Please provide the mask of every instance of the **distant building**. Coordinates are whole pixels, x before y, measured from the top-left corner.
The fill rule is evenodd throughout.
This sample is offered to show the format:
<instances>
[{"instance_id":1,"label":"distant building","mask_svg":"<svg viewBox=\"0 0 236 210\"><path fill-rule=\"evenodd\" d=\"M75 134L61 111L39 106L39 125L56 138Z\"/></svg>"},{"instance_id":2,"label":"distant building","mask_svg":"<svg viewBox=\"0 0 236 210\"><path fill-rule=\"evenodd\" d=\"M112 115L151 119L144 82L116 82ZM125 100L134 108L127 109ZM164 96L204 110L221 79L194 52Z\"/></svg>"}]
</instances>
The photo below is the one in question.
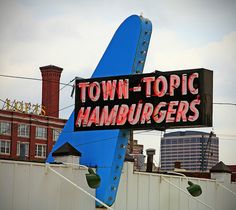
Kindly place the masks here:
<instances>
[{"instance_id":1,"label":"distant building","mask_svg":"<svg viewBox=\"0 0 236 210\"><path fill-rule=\"evenodd\" d=\"M164 135L161 139L161 170L174 170L176 160L181 163L181 168L188 170L195 171L207 171L219 162L219 138L215 134L211 134L203 132L193 131L179 131L177 132L173 132L164 134Z\"/></svg>"},{"instance_id":2,"label":"distant building","mask_svg":"<svg viewBox=\"0 0 236 210\"><path fill-rule=\"evenodd\" d=\"M228 166L230 169L232 173L231 180L232 182L236 182L236 165L228 165Z\"/></svg>"},{"instance_id":3,"label":"distant building","mask_svg":"<svg viewBox=\"0 0 236 210\"><path fill-rule=\"evenodd\" d=\"M131 148L131 141L129 140L127 147L127 154L131 156L133 158L134 164L134 170L138 171L142 171L145 170L146 166L144 162L145 162L145 155L143 155L143 148L144 146L140 144L139 145L137 140L133 140L132 147L134 148Z\"/></svg>"},{"instance_id":4,"label":"distant building","mask_svg":"<svg viewBox=\"0 0 236 210\"><path fill-rule=\"evenodd\" d=\"M49 66L40 67L42 75L42 105L34 105L29 103L18 101L10 101L8 98L3 105L3 108L0 112L0 159L23 160L36 161L40 162L44 161L51 150L67 120L59 118L59 90L60 76L63 69L56 66L49 65ZM38 98L40 96L34 96Z\"/></svg>"}]
</instances>

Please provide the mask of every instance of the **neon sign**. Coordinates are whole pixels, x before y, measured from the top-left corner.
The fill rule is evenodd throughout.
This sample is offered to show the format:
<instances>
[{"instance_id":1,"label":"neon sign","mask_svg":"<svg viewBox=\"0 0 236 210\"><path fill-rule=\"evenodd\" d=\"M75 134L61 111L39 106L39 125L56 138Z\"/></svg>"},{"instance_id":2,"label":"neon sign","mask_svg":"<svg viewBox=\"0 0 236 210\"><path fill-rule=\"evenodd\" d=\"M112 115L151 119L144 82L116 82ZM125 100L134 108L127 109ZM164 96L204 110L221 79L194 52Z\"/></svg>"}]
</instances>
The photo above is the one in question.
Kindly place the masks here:
<instances>
[{"instance_id":1,"label":"neon sign","mask_svg":"<svg viewBox=\"0 0 236 210\"><path fill-rule=\"evenodd\" d=\"M71 114L59 138L48 157L47 162L52 163L54 160L51 153L67 142L71 143L76 149L82 153L80 164L92 167L96 167L96 172L102 179L100 187L96 189L96 197L108 205L111 206L115 201L124 160L130 132L130 129L160 129L184 127L211 126L212 122L212 71L204 69L196 69L183 71L165 72L157 72L149 74L136 74L142 73L144 67L152 32L152 26L151 21L141 16L133 15L125 20L118 28L93 73L90 80L76 80L76 98L75 109ZM96 203L96 207L102 207L101 203Z\"/></svg>"},{"instance_id":2,"label":"neon sign","mask_svg":"<svg viewBox=\"0 0 236 210\"><path fill-rule=\"evenodd\" d=\"M115 201L125 155L128 142L129 130L113 129L108 130L104 129L94 131L78 132L74 132L75 115L73 110L65 126L47 159L49 163L53 162L52 152L53 152L66 142L68 142L77 148L76 149L82 153L80 164L97 168L96 172L102 179L100 187L96 189L96 197L108 205L111 206ZM142 73L144 67L149 45L152 32L152 26L151 21L141 16L132 15L123 22L116 31L99 62L92 75L92 78L133 74ZM101 207L101 203L96 203L96 207ZM99 102L93 102L93 104L98 103ZM86 96L88 94L86 89ZM110 139L107 141L103 139L105 139Z\"/></svg>"},{"instance_id":3,"label":"neon sign","mask_svg":"<svg viewBox=\"0 0 236 210\"><path fill-rule=\"evenodd\" d=\"M187 70L167 72L159 72L144 74L121 76L98 78L89 79L76 81L76 93L75 106L74 131L84 130L103 129L152 129L164 130L168 128L190 127L201 126L212 126L212 92L213 76L212 71L204 69Z\"/></svg>"}]
</instances>

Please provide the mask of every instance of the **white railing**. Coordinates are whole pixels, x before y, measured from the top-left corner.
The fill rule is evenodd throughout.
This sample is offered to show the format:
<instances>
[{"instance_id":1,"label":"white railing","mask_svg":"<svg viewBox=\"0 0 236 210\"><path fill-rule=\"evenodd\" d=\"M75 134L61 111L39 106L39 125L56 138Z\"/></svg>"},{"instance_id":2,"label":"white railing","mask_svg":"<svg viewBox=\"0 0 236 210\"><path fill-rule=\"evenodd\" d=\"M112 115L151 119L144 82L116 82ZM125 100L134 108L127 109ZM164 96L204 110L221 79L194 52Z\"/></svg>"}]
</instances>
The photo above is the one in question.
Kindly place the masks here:
<instances>
[{"instance_id":1,"label":"white railing","mask_svg":"<svg viewBox=\"0 0 236 210\"><path fill-rule=\"evenodd\" d=\"M55 170L51 168L49 164L46 164L46 168L51 170L54 173L60 177L65 180L72 185L77 189L81 191L85 194L92 198L96 201L98 202L108 209L112 210L114 209L110 207L99 199L92 195L81 187L76 184L67 178L66 177ZM80 165L69 163L67 164L69 165L73 165L86 167L87 168L86 166Z\"/></svg>"}]
</instances>

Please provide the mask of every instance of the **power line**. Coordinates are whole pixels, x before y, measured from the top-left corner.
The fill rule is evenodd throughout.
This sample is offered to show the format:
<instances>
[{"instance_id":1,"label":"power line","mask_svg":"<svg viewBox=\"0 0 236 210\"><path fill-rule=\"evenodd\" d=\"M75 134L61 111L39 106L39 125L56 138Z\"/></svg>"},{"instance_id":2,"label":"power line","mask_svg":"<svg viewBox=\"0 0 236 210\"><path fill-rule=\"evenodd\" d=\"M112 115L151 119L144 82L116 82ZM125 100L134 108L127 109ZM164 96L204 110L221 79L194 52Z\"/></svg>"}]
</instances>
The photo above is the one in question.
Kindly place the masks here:
<instances>
[{"instance_id":1,"label":"power line","mask_svg":"<svg viewBox=\"0 0 236 210\"><path fill-rule=\"evenodd\" d=\"M71 104L71 105L64 107L58 110L57 110L54 112L48 113L48 115L51 114L55 113L55 112L59 112L66 109L71 107L75 105L76 104ZM135 134L139 134L154 131L152 130L143 130L145 131L141 131ZM39 120L35 118L31 118L34 120L39 122ZM72 133L75 131L71 131L69 132L62 132L65 133ZM107 139L112 139L117 137L115 136L113 137ZM0 98L0 101L5 102L5 101ZM14 108L14 106L10 104L11 107ZM26 119L29 117L21 117ZM24 112L20 112L19 110L19 113L23 113L25 114ZM55 129L53 128L49 126L49 128ZM59 133L61 132L56 131ZM71 82L74 80L70 81ZM100 139L103 140L105 139Z\"/></svg>"},{"instance_id":2,"label":"power line","mask_svg":"<svg viewBox=\"0 0 236 210\"><path fill-rule=\"evenodd\" d=\"M91 144L103 141L112 140L117 138L117 136L113 136L113 137L101 139L93 140L95 141L85 143L77 144L77 146L88 144ZM26 79L31 80L42 81L42 79L35 78L23 77L14 76L6 75L0 75L0 76L5 77L19 79ZM60 91L66 87L66 86L70 86L72 87L74 86L69 84L74 81L74 79L67 83L58 83L64 85L59 91ZM212 104L221 105L236 105L235 103L214 103ZM135 133L135 134L139 134L146 133L154 131L157 131L155 130L146 130L144 131L143 131ZM68 108L74 106L74 104L72 104L68 106L58 110L55 112L59 112ZM55 81L48 80L44 80L48 82L54 82L55 84ZM73 133L73 131L71 132L64 132L67 133ZM48 127L53 129L55 129L51 127L49 125ZM33 120L37 121L39 120L35 119ZM55 131L59 133L61 133L57 131L57 130ZM148 135L153 135L151 134L146 134ZM4 101L0 99L0 100L4 102ZM51 112L50 114L52 114Z\"/></svg>"},{"instance_id":3,"label":"power line","mask_svg":"<svg viewBox=\"0 0 236 210\"><path fill-rule=\"evenodd\" d=\"M0 76L13 78L22 79L27 79L32 80L43 81L55 83L59 83L58 82L50 80L44 80L36 78L22 77L7 75L1 75L0 73ZM50 99L51 101L53 97L60 93L60 91L64 89L65 87L69 86L74 87L74 85L70 85L70 83L74 81L76 78L75 76L75 78L71 80L67 83L60 83L58 84L63 84L64 86L60 88L58 94L56 91L50 98L46 98L48 99L43 103L47 103ZM62 110L58 110L54 112L48 114L53 114L58 112L59 111L66 109L64 108L60 109ZM1 100L4 104L5 104L5 101ZM71 104L69 107L72 106ZM12 105L11 107L13 107Z\"/></svg>"},{"instance_id":4,"label":"power line","mask_svg":"<svg viewBox=\"0 0 236 210\"><path fill-rule=\"evenodd\" d=\"M79 146L84 145L97 143L102 141L113 140L117 139L117 136L113 136L111 137L102 139L98 139L91 142L77 144L77 146ZM68 108L72 106L74 106L74 104L73 104L71 105L70 105L59 110L57 111L60 111ZM108 166L99 166L99 168L111 168ZM139 132L139 133L150 132L149 130L147 130L143 131ZM75 131L71 131L69 132L61 132L64 133L72 133ZM39 120L34 118L31 118L34 120L39 122ZM53 127L49 126L48 126L49 128L54 129ZM60 134L60 132L56 130L55 131ZM4 133L0 133L1 136ZM1 98L0 100L4 102ZM14 107L11 105L10 105L10 106ZM22 113L24 112L19 112Z\"/></svg>"},{"instance_id":5,"label":"power line","mask_svg":"<svg viewBox=\"0 0 236 210\"><path fill-rule=\"evenodd\" d=\"M236 134L225 134L219 133L216 135L221 136L225 136L236 137Z\"/></svg>"},{"instance_id":6,"label":"power line","mask_svg":"<svg viewBox=\"0 0 236 210\"><path fill-rule=\"evenodd\" d=\"M217 102L212 104L217 105L231 105L236 106L236 103L224 102Z\"/></svg>"},{"instance_id":7,"label":"power line","mask_svg":"<svg viewBox=\"0 0 236 210\"><path fill-rule=\"evenodd\" d=\"M66 109L71 107L75 105L76 104L72 104L70 105L69 105L58 110L58 112L59 112Z\"/></svg>"},{"instance_id":8,"label":"power line","mask_svg":"<svg viewBox=\"0 0 236 210\"><path fill-rule=\"evenodd\" d=\"M236 140L236 135L229 135L223 134L225 135L218 135L216 136L220 138L219 140L223 140L221 139L226 140ZM144 133L143 134L139 134L137 135L151 136L158 136L155 134L150 134L146 133L148 134ZM221 136L222 136L224 137L222 138Z\"/></svg>"},{"instance_id":9,"label":"power line","mask_svg":"<svg viewBox=\"0 0 236 210\"><path fill-rule=\"evenodd\" d=\"M64 89L65 87L70 86L74 88L74 85L70 85L70 83L74 81L76 78L75 76L75 78L71 80L67 83L59 83L60 84L64 85L64 86L60 88L58 93L56 92L53 94L52 95L49 99L48 97L47 100L43 103L47 103L50 99L51 101L53 97L60 93L60 91ZM7 75L0 75L1 76L13 78L22 79L27 79L32 80L43 81L55 83L58 83L58 82L50 80L44 80L36 78L22 77ZM48 114L53 114L58 112L59 111L66 109L64 107L63 109L55 111L56 112L50 113ZM71 104L69 107L72 106ZM3 101L4 103L6 102L4 101Z\"/></svg>"},{"instance_id":10,"label":"power line","mask_svg":"<svg viewBox=\"0 0 236 210\"><path fill-rule=\"evenodd\" d=\"M224 140L235 141L236 139L236 134L217 134L216 132L217 137L221 138L218 140ZM139 134L137 135L153 136L157 136L157 134L153 133L147 133L153 131L161 132L162 131L152 130L145 130L148 132L144 132L134 133L135 135Z\"/></svg>"},{"instance_id":11,"label":"power line","mask_svg":"<svg viewBox=\"0 0 236 210\"><path fill-rule=\"evenodd\" d=\"M95 141L85 143L77 144L77 146L85 145L90 144L96 143L101 141L105 141L115 139L118 137L116 136L112 136L112 137L101 139L93 140ZM145 131L141 131L137 134L146 133L151 131L153 130L143 130ZM59 110L57 111L60 111L68 108L72 106L74 106L74 104L73 104L71 105L70 105ZM65 132L67 131L63 132L64 134L67 133L73 133L74 131ZM33 120L38 121L40 120L33 118L32 118ZM48 126L49 128L54 129L53 127ZM59 133L61 133L56 130L55 131ZM0 100L3 101L1 98ZM20 113L22 113L21 111Z\"/></svg>"},{"instance_id":12,"label":"power line","mask_svg":"<svg viewBox=\"0 0 236 210\"><path fill-rule=\"evenodd\" d=\"M12 75L8 75L0 74L0 77L4 77L8 78L19 79L32 80L39 81L43 81L43 80L43 79L28 77L18 76ZM236 103L228 102L216 102L212 104L217 105L229 105L236 106ZM68 83L62 83L60 82L59 84L67 86L73 87L75 86L68 84L71 83L73 80L74 82L74 79ZM57 83L56 81L48 80L44 80L44 81L55 83ZM62 90L64 88L63 86Z\"/></svg>"},{"instance_id":13,"label":"power line","mask_svg":"<svg viewBox=\"0 0 236 210\"><path fill-rule=\"evenodd\" d=\"M0 74L1 77L5 77L19 79L26 79L31 80L42 81L42 79L26 77L15 76L7 75L2 75ZM75 87L74 86L69 84L75 80L75 77L74 79L67 83L60 83L60 84L64 85L59 91L59 92L67 86ZM144 131L143 131L135 133L135 134L148 135L155 135L153 134L143 134L141 133L145 133L153 131L157 131L155 130L146 130ZM52 113L48 113L51 114L52 114L56 112L59 112L68 108L74 106L74 104L72 104L68 106L58 110ZM236 105L236 104L232 103L214 103L212 104L221 105ZM91 145L91 143L95 143L102 140L107 140L112 139L117 137L110 137L112 138L100 139L93 142L89 142ZM44 81L50 82L54 82L56 81L45 80ZM71 132L62 132L65 133L73 133ZM1 99L0 100L4 102L6 102ZM33 119L36 120L37 122L37 119ZM58 130L57 132L59 133Z\"/></svg>"},{"instance_id":14,"label":"power line","mask_svg":"<svg viewBox=\"0 0 236 210\"><path fill-rule=\"evenodd\" d=\"M116 139L117 137L118 136L114 136L112 137L101 139L99 139L92 141L89 142L78 144L75 145L78 146L90 144L97 143L101 141L105 141L113 139ZM139 132L141 133L150 132L149 130L144 130L146 131ZM69 132L62 132L65 133L71 133Z\"/></svg>"},{"instance_id":15,"label":"power line","mask_svg":"<svg viewBox=\"0 0 236 210\"><path fill-rule=\"evenodd\" d=\"M153 129L151 130L146 130L139 132L141 131L134 132L135 135L139 134L142 135L146 135L155 136L156 134L149 133L154 131L156 132L160 132L160 131ZM52 112L48 114L53 114L57 112L59 112L66 109L71 107L75 105L76 104L73 104L69 105L53 112ZM228 136L232 137L230 138L236 137L236 133L235 135L233 134L218 134L217 133L218 137L223 136L227 137ZM223 139L228 140L232 140L234 139L230 139L220 138ZM1 99L0 100L1 101L5 103L5 101ZM13 105L10 105L10 106L14 108ZM64 132L67 133L73 133L71 132ZM37 119L34 119L33 117L33 119L37 121Z\"/></svg>"},{"instance_id":16,"label":"power line","mask_svg":"<svg viewBox=\"0 0 236 210\"><path fill-rule=\"evenodd\" d=\"M50 80L45 80L37 78L28 77L18 76L10 75L6 75L0 74L0 77L2 77L16 79L23 79L28 80L41 81L45 81L53 83L58 83L58 82ZM63 83L59 82L59 84L68 86L68 85L72 87L74 86L72 85L67 84L69 83Z\"/></svg>"},{"instance_id":17,"label":"power line","mask_svg":"<svg viewBox=\"0 0 236 210\"><path fill-rule=\"evenodd\" d=\"M66 87L71 86L70 83L74 81L76 78L75 76L75 78L71 80L67 83L64 83L64 86L60 88L58 93L56 92L53 94L52 95L49 99L49 96L46 101L43 103L47 103L48 101L54 99L52 98L58 94L60 94L61 91ZM67 108L72 106L73 105L69 105L68 107L60 109L54 112L48 114L53 114L61 111ZM74 87L73 84L72 87Z\"/></svg>"},{"instance_id":18,"label":"power line","mask_svg":"<svg viewBox=\"0 0 236 210\"><path fill-rule=\"evenodd\" d=\"M116 136L112 136L108 138L100 138L90 142L80 143L76 144L76 146L80 146L92 144L95 144L102 141L109 141L114 140L118 137ZM154 131L157 131L155 130L142 130L144 131L140 131L135 134L137 134L146 135L144 134L147 133ZM70 105L61 109L62 110L58 110L60 111L70 107L74 105L73 103L72 105ZM99 166L99 168L109 168L109 166ZM72 133L75 131L70 131L68 132L62 132L65 133ZM156 135L154 134L146 134L147 135ZM50 126L47 126L50 128L55 129ZM37 119L33 119L37 121L39 120ZM59 133L61 133L56 130L55 131Z\"/></svg>"},{"instance_id":19,"label":"power line","mask_svg":"<svg viewBox=\"0 0 236 210\"><path fill-rule=\"evenodd\" d=\"M42 81L42 79L35 78L23 77L14 76L6 75L1 75L0 73L0 76L5 77L20 79L26 79L33 80ZM69 84L74 81L77 78L75 78L71 80L67 83L58 83L61 84L65 85L63 87L59 89L59 94L60 92L60 91L64 89L65 87L69 86L73 87L74 86ZM50 113L47 113L47 115L49 115L59 112L68 108L72 106L74 106L74 104L70 105L66 107L64 107L60 109ZM55 84L55 81L47 80L43 80L49 82L54 82ZM31 118L34 120L40 122L37 119ZM48 98L46 101L46 102L51 99L52 98ZM4 103L5 103L5 101L1 99L0 100L1 101ZM52 97L57 94L58 93L56 93L52 95ZM10 104L11 107L14 108L14 106ZM53 129L55 128L53 128L49 126L49 128ZM61 133L57 131L57 130L55 131L59 133ZM19 113L23 113L25 112L21 112Z\"/></svg>"}]
</instances>

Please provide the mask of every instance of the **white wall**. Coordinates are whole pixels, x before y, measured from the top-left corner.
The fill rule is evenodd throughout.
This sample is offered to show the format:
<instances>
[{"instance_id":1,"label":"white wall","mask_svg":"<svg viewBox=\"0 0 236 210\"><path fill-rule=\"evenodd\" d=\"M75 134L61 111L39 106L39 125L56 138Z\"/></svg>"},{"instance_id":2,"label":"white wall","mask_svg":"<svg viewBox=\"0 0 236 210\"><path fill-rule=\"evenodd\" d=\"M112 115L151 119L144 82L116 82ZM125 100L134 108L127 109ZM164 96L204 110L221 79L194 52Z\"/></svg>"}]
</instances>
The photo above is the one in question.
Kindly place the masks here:
<instances>
[{"instance_id":1,"label":"white wall","mask_svg":"<svg viewBox=\"0 0 236 210\"><path fill-rule=\"evenodd\" d=\"M22 162L4 161L0 160L0 210L52 210L89 209L94 209L94 201L86 195L79 191L52 172L46 170L45 164L27 163ZM87 185L85 178L86 170L80 169L81 170L60 166L52 166L52 168L58 171L80 186L81 186L92 194L94 195L94 190L91 190Z\"/></svg>"},{"instance_id":2,"label":"white wall","mask_svg":"<svg viewBox=\"0 0 236 210\"><path fill-rule=\"evenodd\" d=\"M115 207L116 210L160 210L201 210L210 209L205 206L199 202L194 199L190 194L188 194L186 189L187 185L187 180L183 177L164 175L144 173L137 172L133 173L130 166L126 163L124 167L124 173L122 176ZM203 192L201 196L197 197L198 199L206 204L216 210L235 210L236 204L236 195L229 192L223 188L214 180L191 178L191 181L201 186ZM223 184L236 193L236 183L234 184ZM171 184L165 181L165 179L170 182L176 185L177 187L172 186ZM182 188L186 193L186 194L179 189L176 187Z\"/></svg>"},{"instance_id":3,"label":"white wall","mask_svg":"<svg viewBox=\"0 0 236 210\"><path fill-rule=\"evenodd\" d=\"M95 204L94 200L78 190L55 174L46 170L45 164L8 161L0 160L0 210L66 210L74 209L81 210L95 210ZM187 182L185 178L175 176L151 174L147 173L141 173L137 172L133 173L132 167L132 163L125 163L124 166L116 201L113 207L116 210L204 210L209 208L200 203L190 196L185 194L179 189L174 187L169 183L172 183L186 191ZM192 181L201 185L203 193L198 199L217 210L235 210L236 202L236 196L224 189L213 180L199 179L191 179ZM58 171L93 195L95 195L95 190L88 188L85 177L86 170L55 165L52 168ZM227 186L236 193L236 184L228 184Z\"/></svg>"}]
</instances>

